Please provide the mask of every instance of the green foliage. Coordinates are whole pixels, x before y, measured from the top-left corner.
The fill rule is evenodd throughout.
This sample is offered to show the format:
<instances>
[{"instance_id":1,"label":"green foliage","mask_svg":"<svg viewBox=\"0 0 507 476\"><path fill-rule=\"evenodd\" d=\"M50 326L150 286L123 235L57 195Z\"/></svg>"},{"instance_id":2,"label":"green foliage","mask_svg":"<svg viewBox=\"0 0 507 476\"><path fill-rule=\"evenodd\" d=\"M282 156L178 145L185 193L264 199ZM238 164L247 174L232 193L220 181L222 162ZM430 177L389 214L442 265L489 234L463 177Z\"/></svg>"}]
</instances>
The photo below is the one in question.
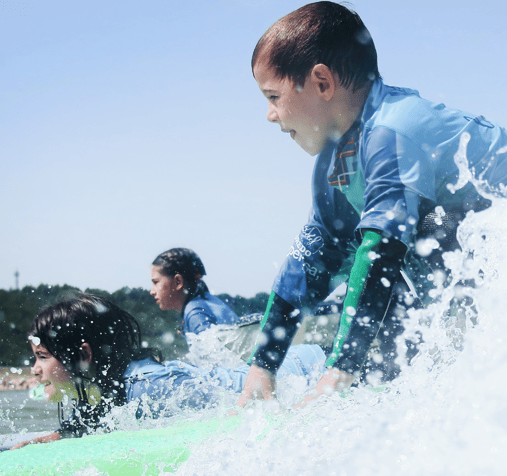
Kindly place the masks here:
<instances>
[{"instance_id":1,"label":"green foliage","mask_svg":"<svg viewBox=\"0 0 507 476\"><path fill-rule=\"evenodd\" d=\"M269 293L257 293L254 297L249 299L240 296L232 297L227 294L221 294L217 296L224 301L238 316L242 316L254 313L264 313L269 297Z\"/></svg>"},{"instance_id":2,"label":"green foliage","mask_svg":"<svg viewBox=\"0 0 507 476\"><path fill-rule=\"evenodd\" d=\"M41 285L36 288L28 286L20 290L0 291L0 365L24 365L31 355L31 351L27 339L27 332L36 313L45 306L53 304L67 298L78 290L69 286L55 286Z\"/></svg>"},{"instance_id":3,"label":"green foliage","mask_svg":"<svg viewBox=\"0 0 507 476\"><path fill-rule=\"evenodd\" d=\"M20 290L0 290L0 366L16 366L25 365L32 354L27 338L27 333L34 317L42 308L73 297L82 292L77 288L65 285L59 286L40 285L36 288L28 286ZM169 311L161 311L148 291L140 288L135 289L123 288L113 293L97 289L86 289L85 292L106 298L134 316L141 326L141 335L146 346L157 347L161 350L165 359L175 359L184 355L188 350L185 339L177 333L180 325L176 313Z\"/></svg>"},{"instance_id":4,"label":"green foliage","mask_svg":"<svg viewBox=\"0 0 507 476\"><path fill-rule=\"evenodd\" d=\"M36 288L27 286L20 290L0 290L0 366L18 366L25 365L32 354L27 338L27 332L34 317L42 308L72 297L81 292L78 288L66 285L60 286L41 285ZM144 345L160 348L165 360L181 358L188 350L185 339L179 332L181 324L178 313L171 311L161 311L147 290L140 288L132 289L125 287L112 293L98 289L86 289L84 292L106 298L135 317L140 324ZM258 293L254 298L247 299L240 296L232 297L226 294L219 295L239 316L264 311L269 297L267 293Z\"/></svg>"}]
</instances>

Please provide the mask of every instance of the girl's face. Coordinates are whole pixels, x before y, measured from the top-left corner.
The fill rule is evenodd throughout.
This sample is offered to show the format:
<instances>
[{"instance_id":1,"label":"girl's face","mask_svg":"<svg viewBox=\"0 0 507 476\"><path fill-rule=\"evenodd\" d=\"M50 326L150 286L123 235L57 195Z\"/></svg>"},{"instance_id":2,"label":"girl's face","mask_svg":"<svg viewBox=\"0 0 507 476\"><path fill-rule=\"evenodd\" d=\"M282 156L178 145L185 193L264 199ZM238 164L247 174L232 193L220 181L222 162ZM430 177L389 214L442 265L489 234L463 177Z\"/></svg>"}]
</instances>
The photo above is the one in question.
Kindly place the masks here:
<instances>
[{"instance_id":1,"label":"girl's face","mask_svg":"<svg viewBox=\"0 0 507 476\"><path fill-rule=\"evenodd\" d=\"M31 372L39 378L40 383L44 385L44 392L46 393L48 402L61 402L65 394L72 398L77 398L77 391L71 373L66 370L62 363L58 360L42 345L35 345L38 340L35 336L31 341L32 350L36 360Z\"/></svg>"},{"instance_id":2,"label":"girl's face","mask_svg":"<svg viewBox=\"0 0 507 476\"><path fill-rule=\"evenodd\" d=\"M174 310L182 312L185 302L187 296L185 290L182 276L178 274L173 277L169 277L161 273L161 266L151 266L151 275L152 287L150 293L155 299L161 310Z\"/></svg>"}]
</instances>

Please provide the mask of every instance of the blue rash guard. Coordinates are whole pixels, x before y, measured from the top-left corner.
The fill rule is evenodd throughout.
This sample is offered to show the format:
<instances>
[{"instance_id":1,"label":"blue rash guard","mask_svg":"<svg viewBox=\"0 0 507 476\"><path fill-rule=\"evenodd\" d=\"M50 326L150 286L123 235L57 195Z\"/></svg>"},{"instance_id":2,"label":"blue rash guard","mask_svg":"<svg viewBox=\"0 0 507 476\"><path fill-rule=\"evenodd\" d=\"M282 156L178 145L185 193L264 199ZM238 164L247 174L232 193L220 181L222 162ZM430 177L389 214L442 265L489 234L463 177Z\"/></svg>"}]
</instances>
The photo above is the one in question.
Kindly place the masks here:
<instances>
[{"instance_id":1,"label":"blue rash guard","mask_svg":"<svg viewBox=\"0 0 507 476\"><path fill-rule=\"evenodd\" d=\"M171 413L171 408L182 407L198 409L217 402L220 396L220 390L228 390L234 393L241 393L249 370L248 364L233 370L218 366L208 371L180 361L171 361L161 364L149 358L139 361L131 361L124 374L124 383L127 402L136 401L140 402L136 417L141 417L144 413L156 418L162 412L167 415ZM287 357L278 372L278 378L293 375L304 377L309 382L324 372L325 354L318 345L296 345L289 349ZM144 400L148 403L149 410L147 412Z\"/></svg>"},{"instance_id":2,"label":"blue rash guard","mask_svg":"<svg viewBox=\"0 0 507 476\"><path fill-rule=\"evenodd\" d=\"M232 394L239 394L243 389L249 369L248 364L235 369L216 367L211 370L206 370L177 360L160 363L149 357L144 359L130 362L123 375L122 383L125 393L125 404L134 403L137 418L157 418L163 416L168 417L183 409L192 409L197 410L218 404L226 392ZM308 385L317 380L325 370L325 354L318 345L296 345L289 349L287 357L278 372L278 378L297 376L305 378ZM112 430L110 423L105 424L100 420L105 411L94 411L98 407L78 405L72 411L70 417L63 421L57 431L63 437L79 437L99 428Z\"/></svg>"},{"instance_id":3,"label":"blue rash guard","mask_svg":"<svg viewBox=\"0 0 507 476\"><path fill-rule=\"evenodd\" d=\"M235 325L239 323L239 317L234 313L230 307L217 297L212 295L206 291L203 296L198 296L188 302L185 307L183 313L183 328L186 339L189 333L198 334L209 328L212 325Z\"/></svg>"},{"instance_id":4,"label":"blue rash guard","mask_svg":"<svg viewBox=\"0 0 507 476\"><path fill-rule=\"evenodd\" d=\"M317 158L314 170L312 188L313 202L308 222L296 238L274 283L272 295L262 325L263 338L249 362L275 372L278 368L296 331L300 316L295 310L313 306L324 299L342 282L350 282L334 348L326 364L355 374L363 364L371 344L392 302L392 293L403 266L421 295L428 286L423 260L415 251L416 240L424 235L427 217L456 217L450 226L454 230L467 211L484 209L490 204L459 171L472 170L476 178L487 181L488 187L498 189L507 182L507 132L481 116L476 116L423 100L415 90L387 86L379 79L374 82L360 117L346 134L337 142L329 142ZM442 246L436 254L446 250ZM459 150L457 162L453 159Z\"/></svg>"}]
</instances>

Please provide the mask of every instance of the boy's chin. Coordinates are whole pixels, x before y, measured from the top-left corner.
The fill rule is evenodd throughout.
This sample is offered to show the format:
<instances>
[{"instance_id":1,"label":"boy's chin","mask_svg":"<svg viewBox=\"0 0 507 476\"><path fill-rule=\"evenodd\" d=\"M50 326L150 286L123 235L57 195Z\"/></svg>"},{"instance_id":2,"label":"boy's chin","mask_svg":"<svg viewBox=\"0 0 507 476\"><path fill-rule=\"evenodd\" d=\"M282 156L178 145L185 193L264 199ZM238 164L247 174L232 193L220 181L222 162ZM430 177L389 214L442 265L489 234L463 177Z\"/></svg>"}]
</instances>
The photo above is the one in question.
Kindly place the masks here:
<instances>
[{"instance_id":1,"label":"boy's chin","mask_svg":"<svg viewBox=\"0 0 507 476\"><path fill-rule=\"evenodd\" d=\"M298 142L298 145L307 153L311 156L313 157L318 155L324 148L325 144L321 145L318 145L312 142L310 142L302 144Z\"/></svg>"},{"instance_id":2,"label":"boy's chin","mask_svg":"<svg viewBox=\"0 0 507 476\"><path fill-rule=\"evenodd\" d=\"M314 157L318 155L322 151L322 147L321 149L311 149L303 147L301 147L303 150L311 156Z\"/></svg>"}]
</instances>

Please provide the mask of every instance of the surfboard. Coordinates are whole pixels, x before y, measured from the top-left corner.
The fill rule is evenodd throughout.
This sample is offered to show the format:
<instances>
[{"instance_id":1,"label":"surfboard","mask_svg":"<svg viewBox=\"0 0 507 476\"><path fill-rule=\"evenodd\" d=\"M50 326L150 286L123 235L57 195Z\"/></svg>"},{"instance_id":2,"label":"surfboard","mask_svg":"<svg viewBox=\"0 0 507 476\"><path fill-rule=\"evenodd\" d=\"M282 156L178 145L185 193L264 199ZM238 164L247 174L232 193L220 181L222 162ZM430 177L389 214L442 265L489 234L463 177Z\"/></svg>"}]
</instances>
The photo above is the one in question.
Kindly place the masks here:
<instances>
[{"instance_id":1,"label":"surfboard","mask_svg":"<svg viewBox=\"0 0 507 476\"><path fill-rule=\"evenodd\" d=\"M176 421L166 428L162 428L134 431L119 431L103 435L91 435L76 439L66 439L50 443L28 445L20 449L0 453L0 475L34 476L49 475L69 476L84 471L93 471L112 476L158 475L162 472L174 472L180 464L189 458L193 447L209 439L224 435L239 427L242 422L241 414L232 417L190 421L186 420Z\"/></svg>"}]
</instances>

